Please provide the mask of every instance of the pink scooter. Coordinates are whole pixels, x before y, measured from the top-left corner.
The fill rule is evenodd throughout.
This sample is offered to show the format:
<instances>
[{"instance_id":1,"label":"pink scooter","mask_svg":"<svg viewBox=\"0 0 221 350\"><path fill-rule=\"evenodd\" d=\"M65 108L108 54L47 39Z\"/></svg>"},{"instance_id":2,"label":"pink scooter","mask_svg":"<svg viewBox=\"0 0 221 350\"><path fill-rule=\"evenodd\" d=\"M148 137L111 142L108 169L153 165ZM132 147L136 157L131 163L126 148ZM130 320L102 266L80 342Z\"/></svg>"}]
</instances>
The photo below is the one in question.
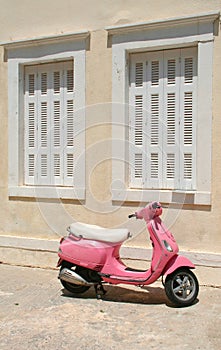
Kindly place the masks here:
<instances>
[{"instance_id":1,"label":"pink scooter","mask_svg":"<svg viewBox=\"0 0 221 350\"><path fill-rule=\"evenodd\" d=\"M69 235L61 239L58 255L60 256L57 266L60 266L59 278L64 288L73 293L82 293L88 290L90 286L94 286L98 298L105 293L103 286L104 283L115 284L129 284L142 287L152 283L162 276L162 282L165 288L166 295L171 302L177 306L189 306L196 300L199 289L199 285L196 277L191 270L195 268L193 264L185 257L178 255L178 246L173 236L165 226L159 216L163 213L160 203L154 202L149 204L144 208L129 216L129 218L134 217L138 219L144 219L146 222L153 248L151 265L148 270L143 271L128 267L121 261L119 253L122 243L130 237L130 232L126 229L106 229L98 226L79 223L72 223L68 229Z\"/></svg>"}]
</instances>

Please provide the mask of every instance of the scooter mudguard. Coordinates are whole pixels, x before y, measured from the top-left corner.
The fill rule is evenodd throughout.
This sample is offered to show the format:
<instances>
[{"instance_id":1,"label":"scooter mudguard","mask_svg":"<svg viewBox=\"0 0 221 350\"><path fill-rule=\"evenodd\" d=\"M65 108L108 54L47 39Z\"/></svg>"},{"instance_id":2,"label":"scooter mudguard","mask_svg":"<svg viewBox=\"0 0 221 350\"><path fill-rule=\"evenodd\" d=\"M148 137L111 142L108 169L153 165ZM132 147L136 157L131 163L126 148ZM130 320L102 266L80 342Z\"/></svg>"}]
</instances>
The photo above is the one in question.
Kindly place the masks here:
<instances>
[{"instance_id":1,"label":"scooter mudguard","mask_svg":"<svg viewBox=\"0 0 221 350\"><path fill-rule=\"evenodd\" d=\"M194 269L195 267L195 265L187 258L183 256L177 255L176 255L172 257L172 258L167 264L164 269L163 274L165 276L166 276L172 273L179 268L183 267L187 267L191 269Z\"/></svg>"}]
</instances>

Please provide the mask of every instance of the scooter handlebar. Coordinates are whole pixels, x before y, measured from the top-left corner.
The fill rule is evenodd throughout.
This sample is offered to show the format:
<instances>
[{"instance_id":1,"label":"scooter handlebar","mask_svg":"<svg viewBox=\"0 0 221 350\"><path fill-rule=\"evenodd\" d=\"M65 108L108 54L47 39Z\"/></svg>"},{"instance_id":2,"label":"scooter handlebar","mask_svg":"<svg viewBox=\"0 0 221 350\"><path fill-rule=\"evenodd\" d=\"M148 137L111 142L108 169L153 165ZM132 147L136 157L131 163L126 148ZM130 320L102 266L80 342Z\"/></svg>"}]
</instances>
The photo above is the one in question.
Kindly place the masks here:
<instances>
[{"instance_id":1,"label":"scooter handlebar","mask_svg":"<svg viewBox=\"0 0 221 350\"><path fill-rule=\"evenodd\" d=\"M129 216L128 214L128 218L136 217L136 214L130 214Z\"/></svg>"}]
</instances>

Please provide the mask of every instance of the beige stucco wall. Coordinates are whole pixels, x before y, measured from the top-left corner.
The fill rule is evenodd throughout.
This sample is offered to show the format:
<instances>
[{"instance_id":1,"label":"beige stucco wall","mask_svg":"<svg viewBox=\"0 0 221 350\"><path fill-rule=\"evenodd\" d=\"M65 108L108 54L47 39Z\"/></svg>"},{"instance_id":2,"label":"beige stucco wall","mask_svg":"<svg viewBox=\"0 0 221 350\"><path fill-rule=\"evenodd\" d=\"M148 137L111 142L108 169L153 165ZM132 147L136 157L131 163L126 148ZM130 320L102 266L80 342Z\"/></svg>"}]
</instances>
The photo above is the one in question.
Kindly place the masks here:
<instances>
[{"instance_id":1,"label":"beige stucco wall","mask_svg":"<svg viewBox=\"0 0 221 350\"><path fill-rule=\"evenodd\" d=\"M157 1L144 0L130 1L87 0L75 1L41 0L37 1L23 0L1 0L0 25L0 42L4 42L28 39L45 36L86 30L90 31L90 48L86 53L86 200L82 202L53 200L37 201L33 199L18 198L8 199L8 175L7 80L7 64L4 60L3 46L0 50L0 77L1 81L0 94L0 146L1 154L0 177L0 234L35 238L56 239L65 232L66 227L72 219L109 227L126 226L136 233L144 231L140 236L130 242L131 245L142 246L146 243L144 223L127 221L127 215L137 209L137 205L128 203L122 206L118 203L113 203L111 199L111 120L112 76L112 48L107 45L107 32L104 27L122 24L130 24L187 15L195 15L212 11L221 11L221 1L216 0L206 1L181 0ZM182 250L221 253L221 220L220 216L221 208L221 147L220 143L221 135L221 89L220 85L221 69L221 43L220 34L215 37L214 48L213 89L213 137L212 160L212 201L211 206L188 206L184 208L171 206L164 211L164 219L174 234Z\"/></svg>"},{"instance_id":2,"label":"beige stucco wall","mask_svg":"<svg viewBox=\"0 0 221 350\"><path fill-rule=\"evenodd\" d=\"M5 41L37 36L42 36L50 34L57 34L67 32L72 32L87 29L91 31L103 30L105 26L124 24L182 16L201 13L216 10L220 10L220 0L214 0L210 1L202 0L188 0L184 1L168 0L167 1L159 0L154 1L148 0L139 0L135 2L131 0L85 0L81 1L75 0L64 0L63 2L50 0L45 1L41 0L37 2L28 0L9 0L7 1L1 0L1 21L0 26L1 40Z\"/></svg>"}]
</instances>

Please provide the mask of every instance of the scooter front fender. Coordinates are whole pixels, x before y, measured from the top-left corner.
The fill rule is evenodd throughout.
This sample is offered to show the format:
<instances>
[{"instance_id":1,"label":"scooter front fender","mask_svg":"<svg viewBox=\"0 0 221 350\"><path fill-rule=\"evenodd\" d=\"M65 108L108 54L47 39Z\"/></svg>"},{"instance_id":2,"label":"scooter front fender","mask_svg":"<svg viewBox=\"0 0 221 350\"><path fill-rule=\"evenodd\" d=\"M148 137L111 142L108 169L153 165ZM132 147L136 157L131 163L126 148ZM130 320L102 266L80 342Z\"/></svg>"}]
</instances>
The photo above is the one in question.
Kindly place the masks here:
<instances>
[{"instance_id":1,"label":"scooter front fender","mask_svg":"<svg viewBox=\"0 0 221 350\"><path fill-rule=\"evenodd\" d=\"M183 256L177 255L176 255L172 257L172 258L167 264L164 269L163 274L165 276L166 276L172 273L179 268L183 267L187 267L191 269L194 269L195 267L195 265L187 258Z\"/></svg>"}]
</instances>

